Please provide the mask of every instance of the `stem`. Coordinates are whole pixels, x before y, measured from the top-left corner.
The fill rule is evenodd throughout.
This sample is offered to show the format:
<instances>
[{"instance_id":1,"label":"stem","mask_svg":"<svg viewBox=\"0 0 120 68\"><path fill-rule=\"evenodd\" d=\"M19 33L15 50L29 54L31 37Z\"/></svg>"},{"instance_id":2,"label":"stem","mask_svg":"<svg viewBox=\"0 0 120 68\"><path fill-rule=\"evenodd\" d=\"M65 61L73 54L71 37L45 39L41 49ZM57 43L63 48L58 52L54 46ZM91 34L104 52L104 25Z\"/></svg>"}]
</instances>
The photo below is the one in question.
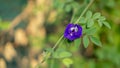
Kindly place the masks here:
<instances>
[{"instance_id":1,"label":"stem","mask_svg":"<svg viewBox=\"0 0 120 68\"><path fill-rule=\"evenodd\" d=\"M60 42L64 36L62 35L53 47L52 50L54 50Z\"/></svg>"},{"instance_id":2,"label":"stem","mask_svg":"<svg viewBox=\"0 0 120 68\"><path fill-rule=\"evenodd\" d=\"M92 4L94 0L91 0L90 2L83 11L75 23L75 24L78 23L78 22L80 19L85 13L91 5Z\"/></svg>"}]
</instances>

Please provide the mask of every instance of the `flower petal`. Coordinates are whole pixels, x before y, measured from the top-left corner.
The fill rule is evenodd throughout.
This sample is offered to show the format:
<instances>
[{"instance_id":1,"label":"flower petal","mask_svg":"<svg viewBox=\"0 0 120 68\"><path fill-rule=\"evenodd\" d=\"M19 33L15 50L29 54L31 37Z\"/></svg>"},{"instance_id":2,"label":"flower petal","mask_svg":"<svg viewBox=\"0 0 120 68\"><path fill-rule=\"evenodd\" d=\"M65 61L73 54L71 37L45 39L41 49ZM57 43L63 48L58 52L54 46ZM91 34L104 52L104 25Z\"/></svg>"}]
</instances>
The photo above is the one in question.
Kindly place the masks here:
<instances>
[{"instance_id":1,"label":"flower petal","mask_svg":"<svg viewBox=\"0 0 120 68\"><path fill-rule=\"evenodd\" d=\"M80 25L76 24L73 24L71 23L67 25L64 33L64 37L71 41L75 40L76 39L81 37L82 33L82 27Z\"/></svg>"}]
</instances>

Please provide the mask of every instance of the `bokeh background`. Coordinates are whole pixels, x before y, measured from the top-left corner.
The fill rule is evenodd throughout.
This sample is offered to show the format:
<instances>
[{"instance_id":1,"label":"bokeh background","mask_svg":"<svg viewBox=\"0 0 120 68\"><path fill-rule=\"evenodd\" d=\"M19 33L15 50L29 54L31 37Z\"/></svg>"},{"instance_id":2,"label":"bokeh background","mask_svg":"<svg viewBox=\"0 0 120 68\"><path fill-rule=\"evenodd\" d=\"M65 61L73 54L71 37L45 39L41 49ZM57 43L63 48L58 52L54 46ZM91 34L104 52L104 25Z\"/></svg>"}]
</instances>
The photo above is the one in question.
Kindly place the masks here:
<instances>
[{"instance_id":1,"label":"bokeh background","mask_svg":"<svg viewBox=\"0 0 120 68\"><path fill-rule=\"evenodd\" d=\"M73 13L75 13L75 17L74 20L76 20L90 0L0 0L0 68L35 68L36 65L39 64L39 67L42 68L66 68L66 66L62 63L61 59L54 59L54 63L50 61L52 60L48 58L48 61L38 64L41 60L41 54L45 48L53 47L53 46L59 38L63 33L66 25L70 22ZM68 50L72 52L73 56L69 58L71 58L73 62L74 63L70 65L70 68L120 68L120 0L95 0L95 1L89 10L90 10L94 13L95 12L99 12L106 17L107 21L111 24L111 29L107 29L107 28L103 26L97 33L101 40L103 45L102 47L95 46L94 44L90 43L89 47L86 50L81 44L78 48L74 47L74 45L70 45L70 46L65 43L59 46L66 46ZM52 67L51 66L52 63Z\"/></svg>"}]
</instances>

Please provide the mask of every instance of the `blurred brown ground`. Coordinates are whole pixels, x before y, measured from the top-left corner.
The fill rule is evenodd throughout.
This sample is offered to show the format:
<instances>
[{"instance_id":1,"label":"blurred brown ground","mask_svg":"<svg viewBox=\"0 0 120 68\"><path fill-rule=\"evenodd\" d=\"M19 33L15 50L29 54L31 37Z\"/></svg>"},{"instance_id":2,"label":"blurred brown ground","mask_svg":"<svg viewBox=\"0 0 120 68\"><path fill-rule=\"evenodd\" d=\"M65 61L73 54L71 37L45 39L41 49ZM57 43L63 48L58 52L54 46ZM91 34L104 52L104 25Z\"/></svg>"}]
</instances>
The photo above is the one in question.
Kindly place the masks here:
<instances>
[{"instance_id":1,"label":"blurred brown ground","mask_svg":"<svg viewBox=\"0 0 120 68\"><path fill-rule=\"evenodd\" d=\"M42 51L41 51L42 46L39 44L41 47L41 48L35 48L30 46L30 42L28 38L29 36L33 37L37 37L40 38L41 41L38 42L42 43L42 40L44 40L46 36L46 30L44 26L45 22L45 19L49 10L49 7L48 6L52 5L51 4L50 0L27 0L27 4L23 10L16 16L15 16L11 22L9 29L10 30L4 30L0 32L0 68L35 68L35 67L39 62L41 60L40 56ZM22 22L24 21L27 21L27 24L26 28L22 28L18 27L16 29L16 25L17 26ZM46 67L46 64L45 63L40 66ZM41 7L41 9L39 9L37 8ZM24 22L25 23L26 25L26 22ZM7 3L7 0L6 1ZM37 9L37 12L36 10Z\"/></svg>"}]
</instances>

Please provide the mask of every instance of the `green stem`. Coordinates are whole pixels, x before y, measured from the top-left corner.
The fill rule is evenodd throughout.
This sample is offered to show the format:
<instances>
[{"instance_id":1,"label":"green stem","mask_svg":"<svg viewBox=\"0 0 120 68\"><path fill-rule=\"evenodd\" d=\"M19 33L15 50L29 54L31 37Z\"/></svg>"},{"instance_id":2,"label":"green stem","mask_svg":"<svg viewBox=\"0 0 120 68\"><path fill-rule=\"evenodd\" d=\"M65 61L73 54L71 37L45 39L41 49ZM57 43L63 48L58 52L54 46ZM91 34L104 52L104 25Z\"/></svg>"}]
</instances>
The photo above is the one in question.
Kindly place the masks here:
<instances>
[{"instance_id":1,"label":"green stem","mask_svg":"<svg viewBox=\"0 0 120 68\"><path fill-rule=\"evenodd\" d=\"M85 13L91 5L92 4L94 0L91 0L90 2L83 11L75 23L75 24L78 23L81 18Z\"/></svg>"},{"instance_id":2,"label":"green stem","mask_svg":"<svg viewBox=\"0 0 120 68\"><path fill-rule=\"evenodd\" d=\"M52 49L54 52L54 50L60 42L64 36L62 35L53 47Z\"/></svg>"}]
</instances>

